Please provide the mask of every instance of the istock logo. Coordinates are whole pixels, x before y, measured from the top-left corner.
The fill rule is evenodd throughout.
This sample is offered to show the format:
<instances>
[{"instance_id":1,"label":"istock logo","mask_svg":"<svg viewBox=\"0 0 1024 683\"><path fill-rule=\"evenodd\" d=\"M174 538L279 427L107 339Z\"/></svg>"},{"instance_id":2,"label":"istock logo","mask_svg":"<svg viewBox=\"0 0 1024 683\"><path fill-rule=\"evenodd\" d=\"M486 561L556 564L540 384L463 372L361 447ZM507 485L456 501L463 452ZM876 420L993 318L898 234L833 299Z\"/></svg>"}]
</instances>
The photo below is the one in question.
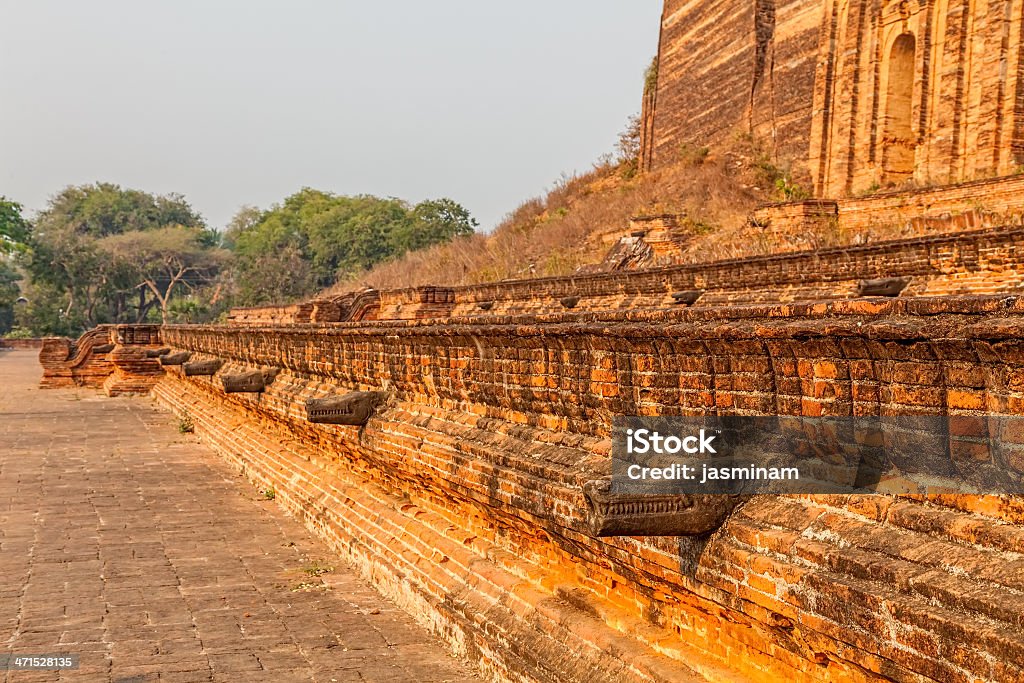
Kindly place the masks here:
<instances>
[{"instance_id":1,"label":"istock logo","mask_svg":"<svg viewBox=\"0 0 1024 683\"><path fill-rule=\"evenodd\" d=\"M674 435L662 436L659 432L642 429L636 430L630 428L627 432L627 453L641 455L651 453L673 455L683 452L690 454L717 454L712 444L717 435L708 435L705 429L700 429L699 435L691 435L682 438Z\"/></svg>"}]
</instances>

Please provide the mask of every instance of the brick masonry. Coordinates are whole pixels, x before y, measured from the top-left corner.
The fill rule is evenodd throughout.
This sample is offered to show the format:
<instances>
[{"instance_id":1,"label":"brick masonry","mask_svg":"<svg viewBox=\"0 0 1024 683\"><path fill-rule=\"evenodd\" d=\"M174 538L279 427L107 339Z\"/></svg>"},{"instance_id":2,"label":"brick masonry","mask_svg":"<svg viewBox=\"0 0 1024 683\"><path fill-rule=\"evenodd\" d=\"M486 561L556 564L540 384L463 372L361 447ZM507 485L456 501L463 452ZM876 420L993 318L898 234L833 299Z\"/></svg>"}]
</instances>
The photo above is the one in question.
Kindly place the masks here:
<instances>
[{"instance_id":1,"label":"brick masonry","mask_svg":"<svg viewBox=\"0 0 1024 683\"><path fill-rule=\"evenodd\" d=\"M275 487L286 503L389 596L503 680L684 680L688 677L801 680L1018 680L1024 674L1019 565L1024 554L1024 510L1019 499L963 496L765 497L746 503L706 545L689 539L594 539L587 533L581 483L607 474L609 421L614 414L734 413L739 414L1020 414L1024 406L1024 300L1012 297L876 300L627 313L578 313L471 321L386 321L338 326L164 327L161 340L171 346L227 361L220 374L274 366L282 371L262 395L224 395L217 378L187 378L172 368L154 389L161 403L192 416L201 435L256 480ZM355 389L392 391L392 399L365 428L310 425L304 420L304 400Z\"/></svg>"},{"instance_id":2,"label":"brick masonry","mask_svg":"<svg viewBox=\"0 0 1024 683\"><path fill-rule=\"evenodd\" d=\"M303 306L317 313L318 322L344 322L354 309L361 320L407 320L450 317L475 318L566 312L564 299L577 298L572 311L633 311L679 307L673 294L693 290L704 291L694 306L705 307L729 304L781 303L846 299L857 296L860 283L867 279L906 277L912 281L901 296L922 296L1012 293L1020 291L1024 278L1023 227L1001 227L993 229L941 234L867 244L708 263L553 278L545 278L449 288L427 287L362 294L366 304L357 309L316 300ZM297 317L276 306L263 309L236 309L230 321L237 326L311 322L311 315ZM767 214L760 230L768 234L798 232L797 222L819 220L822 213L802 210Z\"/></svg>"},{"instance_id":3,"label":"brick masonry","mask_svg":"<svg viewBox=\"0 0 1024 683\"><path fill-rule=\"evenodd\" d=\"M38 359L43 367L42 388L78 386L103 389L108 396L148 392L163 373L157 358L147 356L147 351L160 348L158 325L102 325L84 334L74 343L64 338L44 338Z\"/></svg>"},{"instance_id":4,"label":"brick masonry","mask_svg":"<svg viewBox=\"0 0 1024 683\"><path fill-rule=\"evenodd\" d=\"M948 2L870 2L866 0L727 0L720 2L665 1L661 25L658 80L655 96L645 98L646 115L653 120L645 134L644 164L656 167L678 161L684 148L722 144L738 134L751 133L767 145L770 160L782 167L791 166L795 178L825 198L851 196L873 187L956 183L1012 174L1021 165L1024 142L1021 65L1024 60L1024 16L1018 0L978 3L955 0Z\"/></svg>"},{"instance_id":5,"label":"brick masonry","mask_svg":"<svg viewBox=\"0 0 1024 683\"><path fill-rule=\"evenodd\" d=\"M963 218L959 225L960 230L975 227L995 227L999 225L1020 225L1024 219L1024 175L1014 175L1009 177L980 180L972 182L903 192L886 192L871 196L837 199L838 217L842 228L853 233L863 231L872 225L886 224L909 227L915 235L928 235L951 225L956 229L958 216Z\"/></svg>"},{"instance_id":6,"label":"brick masonry","mask_svg":"<svg viewBox=\"0 0 1024 683\"><path fill-rule=\"evenodd\" d=\"M19 338L0 338L0 349L41 349L43 340L40 338L23 339Z\"/></svg>"},{"instance_id":7,"label":"brick masonry","mask_svg":"<svg viewBox=\"0 0 1024 683\"><path fill-rule=\"evenodd\" d=\"M643 153L654 168L679 160L685 147L701 147L729 141L736 133L751 132L772 143L772 156L795 160L798 178L810 177L807 170L807 142L810 138L816 53L821 29L822 3L816 0L726 0L718 2L692 2L684 0L666 0L662 20L656 100L649 146Z\"/></svg>"}]
</instances>

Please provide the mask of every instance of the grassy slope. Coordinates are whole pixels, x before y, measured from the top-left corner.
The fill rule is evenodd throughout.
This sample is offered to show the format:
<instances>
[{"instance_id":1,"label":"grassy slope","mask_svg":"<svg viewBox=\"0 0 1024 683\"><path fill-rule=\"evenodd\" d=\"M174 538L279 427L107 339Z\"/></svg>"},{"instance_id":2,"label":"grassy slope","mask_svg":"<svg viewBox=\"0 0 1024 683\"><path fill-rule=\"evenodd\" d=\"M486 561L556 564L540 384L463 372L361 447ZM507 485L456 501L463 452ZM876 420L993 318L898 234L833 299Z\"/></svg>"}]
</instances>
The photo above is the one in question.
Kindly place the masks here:
<instances>
[{"instance_id":1,"label":"grassy slope","mask_svg":"<svg viewBox=\"0 0 1024 683\"><path fill-rule=\"evenodd\" d=\"M750 253L750 244L738 245L721 237L741 231L753 207L776 198L774 170L749 149L738 148L703 155L690 155L673 167L629 178L621 165L604 164L583 175L563 179L545 197L528 200L509 215L494 231L411 253L398 260L382 264L355 279L336 284L329 293L340 293L364 286L386 289L430 284L445 285L470 284L516 278L568 275L582 265L600 262L610 246L600 238L611 233L625 234L631 215L686 212L702 234L691 245L685 260L716 260Z\"/></svg>"}]
</instances>

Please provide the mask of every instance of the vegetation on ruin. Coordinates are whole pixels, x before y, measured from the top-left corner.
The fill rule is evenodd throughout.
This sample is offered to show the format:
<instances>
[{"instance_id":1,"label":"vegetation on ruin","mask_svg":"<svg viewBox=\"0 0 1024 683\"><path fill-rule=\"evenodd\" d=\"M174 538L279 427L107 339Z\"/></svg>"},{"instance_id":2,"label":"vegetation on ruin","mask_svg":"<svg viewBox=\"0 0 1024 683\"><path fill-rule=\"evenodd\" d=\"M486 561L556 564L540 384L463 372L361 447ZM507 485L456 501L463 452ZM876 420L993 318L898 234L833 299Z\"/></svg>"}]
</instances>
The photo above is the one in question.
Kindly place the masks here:
<instances>
[{"instance_id":1,"label":"vegetation on ruin","mask_svg":"<svg viewBox=\"0 0 1024 683\"><path fill-rule=\"evenodd\" d=\"M762 149L749 137L738 137L733 145L722 149L696 146L680 149L677 164L641 174L636 173L640 131L638 118L631 118L617 145L616 153L602 158L586 173L562 176L545 195L529 199L513 211L490 233L475 233L386 262L337 284L329 293L339 293L367 286L385 289L429 284L442 285L474 284L507 279L569 275L582 266L599 263L610 248L606 236L625 234L631 216L683 212L697 237L683 260L704 260L742 255L750 243L720 238L743 229L752 210L762 202L782 200L775 182L786 173L773 167L769 172Z\"/></svg>"},{"instance_id":2,"label":"vegetation on ruin","mask_svg":"<svg viewBox=\"0 0 1024 683\"><path fill-rule=\"evenodd\" d=\"M183 434L194 433L195 429L193 420L188 412L184 412L178 421L178 431Z\"/></svg>"}]
</instances>

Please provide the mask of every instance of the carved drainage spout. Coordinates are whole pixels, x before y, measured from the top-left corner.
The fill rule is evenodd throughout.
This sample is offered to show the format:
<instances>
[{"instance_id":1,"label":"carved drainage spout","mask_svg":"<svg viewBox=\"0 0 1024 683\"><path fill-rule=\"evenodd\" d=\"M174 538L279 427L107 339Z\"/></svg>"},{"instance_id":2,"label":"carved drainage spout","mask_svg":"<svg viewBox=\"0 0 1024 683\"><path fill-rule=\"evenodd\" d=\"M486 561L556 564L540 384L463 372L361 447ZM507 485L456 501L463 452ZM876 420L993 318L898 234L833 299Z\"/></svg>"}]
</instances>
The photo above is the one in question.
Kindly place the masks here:
<instances>
[{"instance_id":1,"label":"carved drainage spout","mask_svg":"<svg viewBox=\"0 0 1024 683\"><path fill-rule=\"evenodd\" d=\"M376 408L387 399L387 394L383 392L352 392L343 396L338 396L319 399L311 399L306 402L307 419L310 423L357 426L364 426L372 416Z\"/></svg>"},{"instance_id":2,"label":"carved drainage spout","mask_svg":"<svg viewBox=\"0 0 1024 683\"><path fill-rule=\"evenodd\" d=\"M178 353L167 353L169 354L159 356L159 361L162 366L180 366L187 362L191 357L191 352L180 352Z\"/></svg>"},{"instance_id":3,"label":"carved drainage spout","mask_svg":"<svg viewBox=\"0 0 1024 683\"><path fill-rule=\"evenodd\" d=\"M678 494L668 495L612 494L610 480L589 481L582 487L588 503L590 531L596 537L629 536L697 536L709 534L723 525L733 510L744 500L745 496L703 494L699 495Z\"/></svg>"},{"instance_id":4,"label":"carved drainage spout","mask_svg":"<svg viewBox=\"0 0 1024 683\"><path fill-rule=\"evenodd\" d=\"M212 376L218 371L223 364L224 361L217 359L205 360L189 362L183 365L183 369L185 376Z\"/></svg>"},{"instance_id":5,"label":"carved drainage spout","mask_svg":"<svg viewBox=\"0 0 1024 683\"><path fill-rule=\"evenodd\" d=\"M691 306L704 294L704 290L689 290L671 293L671 296L675 304Z\"/></svg>"},{"instance_id":6,"label":"carved drainage spout","mask_svg":"<svg viewBox=\"0 0 1024 683\"><path fill-rule=\"evenodd\" d=\"M259 393L264 391L267 385L271 384L275 378L277 373L276 369L274 370L258 370L237 374L222 376L221 380L226 393Z\"/></svg>"},{"instance_id":7,"label":"carved drainage spout","mask_svg":"<svg viewBox=\"0 0 1024 683\"><path fill-rule=\"evenodd\" d=\"M885 279L865 280L860 283L858 289L858 296L865 297L879 296L880 297L898 297L911 281L907 278L883 278Z\"/></svg>"}]
</instances>

